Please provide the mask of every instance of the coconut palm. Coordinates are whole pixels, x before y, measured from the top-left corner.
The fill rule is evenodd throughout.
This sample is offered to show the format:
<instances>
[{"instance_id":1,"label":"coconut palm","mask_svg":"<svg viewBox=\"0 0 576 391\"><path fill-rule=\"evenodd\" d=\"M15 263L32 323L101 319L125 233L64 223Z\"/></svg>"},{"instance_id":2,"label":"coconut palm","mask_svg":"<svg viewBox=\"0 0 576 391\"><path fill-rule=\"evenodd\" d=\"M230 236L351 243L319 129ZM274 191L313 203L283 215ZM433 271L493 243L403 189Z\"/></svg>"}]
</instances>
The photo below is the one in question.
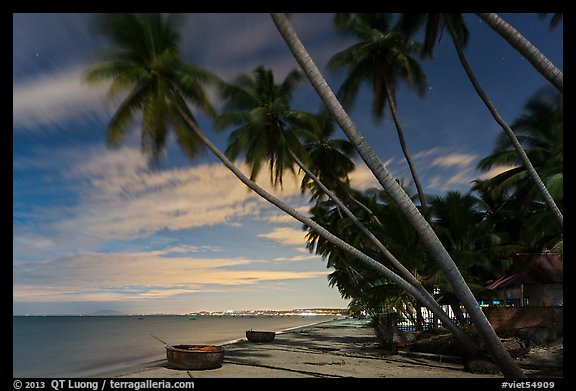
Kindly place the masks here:
<instances>
[{"instance_id":1,"label":"coconut palm","mask_svg":"<svg viewBox=\"0 0 576 391\"><path fill-rule=\"evenodd\" d=\"M494 277L493 273L496 265L492 264L492 255L502 242L498 234L491 231L484 223L487 212L481 200L470 194L462 194L457 191L449 191L445 196L431 196L431 216L434 228L440 238L461 270L467 271L471 277L467 281L474 281L480 284ZM503 271L497 270L495 275L501 275Z\"/></svg>"},{"instance_id":2,"label":"coconut palm","mask_svg":"<svg viewBox=\"0 0 576 391\"><path fill-rule=\"evenodd\" d=\"M209 115L214 115L214 110L207 97L205 88L219 84L219 79L207 70L183 63L179 57L177 36L175 31L182 23L182 16L171 14L163 17L159 14L107 14L96 18L97 28L115 43L114 47L102 53L100 62L86 70L85 77L87 81L93 83L111 80L108 97L113 100L121 94L126 94L107 126L107 144L112 147L118 146L124 139L128 131L128 126L137 112L141 112L141 147L143 152L153 160L158 160L160 153L165 146L169 131L175 130L180 146L192 158L201 150L202 146L198 139L191 137L188 128L176 114L175 106L182 100L191 101L198 109ZM190 120L196 123L196 117L190 112Z\"/></svg>"},{"instance_id":3,"label":"coconut palm","mask_svg":"<svg viewBox=\"0 0 576 391\"><path fill-rule=\"evenodd\" d=\"M244 184L261 197L304 224L311 227L323 238L376 270L417 297L448 325L452 320L420 291L380 263L331 233L311 219L266 191L251 180L220 151L202 132L188 106L188 101L199 103L200 108L208 107L201 88L203 82L216 80L197 68L190 68L182 64L176 49L179 37L174 17L157 14L111 14L100 16L99 29L117 46L87 72L86 77L90 82L111 80L110 93L124 93L125 97L117 111L113 116L108 129L109 140L122 140L114 135L125 135L130 122L137 113L142 113L142 138L154 140L152 148L143 150L153 156L159 156L169 130L175 129L178 139L185 152L192 156L197 146L202 143ZM472 353L478 349L465 334L459 339ZM198 71L202 78L190 71ZM460 335L456 326L455 335Z\"/></svg>"},{"instance_id":4,"label":"coconut palm","mask_svg":"<svg viewBox=\"0 0 576 391\"><path fill-rule=\"evenodd\" d=\"M483 296L487 293L485 286L488 281L492 281L507 273L512 266L510 260L514 247L509 245L491 223L490 214L482 200L470 194L461 194L456 191L452 191L443 196L430 197L431 217L435 230L462 272L475 294ZM450 287L443 276L438 273L432 273L428 281L441 288L443 295L453 303L457 302Z\"/></svg>"},{"instance_id":5,"label":"coconut palm","mask_svg":"<svg viewBox=\"0 0 576 391\"><path fill-rule=\"evenodd\" d=\"M524 147L534 166L539 172L554 198L559 202L563 202L563 100L561 95L548 89L542 89L534 94L525 105L525 111L511 125L520 142ZM517 154L511 148L503 134L497 138L493 152L478 163L478 168L485 171L498 167L506 167L510 168L490 180L492 186L503 186L507 191L515 187L522 190L521 195L530 198L538 198L538 190L528 177L526 168L522 166Z\"/></svg>"},{"instance_id":6,"label":"coconut palm","mask_svg":"<svg viewBox=\"0 0 576 391\"><path fill-rule=\"evenodd\" d=\"M270 166L276 168L271 171L273 183L281 183L281 176L285 168L292 171L295 163L322 193L334 201L338 214L343 213L360 231L392 264L400 273L403 278L417 288L433 302L433 298L413 275L385 247L376 237L354 214L307 166L302 160L309 160L298 140L298 134L306 135L319 130L317 125L330 124L326 119L295 110L290 109L290 99L294 80L296 80L296 71L290 72L281 84L275 84L272 71L261 66L254 71L254 76L241 75L235 84L225 87L224 95L227 100L224 109L224 113L216 119L216 126L221 129L231 125L235 127L230 137L230 144L227 150L229 156L233 158L244 152L251 167L253 180L264 161L268 161ZM333 177L343 175L339 173L328 175L328 179L340 183L339 179ZM338 235L349 239L349 235Z\"/></svg>"},{"instance_id":7,"label":"coconut palm","mask_svg":"<svg viewBox=\"0 0 576 391\"><path fill-rule=\"evenodd\" d=\"M405 215L422 239L438 265L443 271L453 287L456 295L466 308L474 325L494 360L499 366L506 377L526 377L518 366L512 359L479 306L475 298L454 262L422 214L398 184L372 149L367 143L336 97L299 39L287 18L284 14L273 13L271 16L278 30L287 44L297 62L301 66L317 93L349 139L355 146L359 154L382 186L399 205Z\"/></svg>"},{"instance_id":8,"label":"coconut palm","mask_svg":"<svg viewBox=\"0 0 576 391\"><path fill-rule=\"evenodd\" d=\"M535 69L540 73L561 92L563 92L563 73L526 38L497 14L493 13L477 13L490 27L501 35L505 39L532 64ZM559 20L558 14L555 13L550 25L556 26Z\"/></svg>"},{"instance_id":9,"label":"coconut palm","mask_svg":"<svg viewBox=\"0 0 576 391\"><path fill-rule=\"evenodd\" d=\"M563 18L563 13L552 13L550 19L549 26L551 30L553 30L562 22ZM549 13L539 13L539 15L538 15L540 19L544 19L548 18Z\"/></svg>"},{"instance_id":10,"label":"coconut palm","mask_svg":"<svg viewBox=\"0 0 576 391\"><path fill-rule=\"evenodd\" d=\"M502 127L510 140L516 152L520 158L525 168L541 193L545 202L557 220L562 229L563 223L563 215L540 176L536 170L521 144L512 130L500 115L486 94L480 86L478 81L475 77L465 57L455 30L448 24L448 28L453 39L454 44L460 60L469 78L478 94L485 104L498 124Z\"/></svg>"},{"instance_id":11,"label":"coconut palm","mask_svg":"<svg viewBox=\"0 0 576 391\"><path fill-rule=\"evenodd\" d=\"M422 49L422 53L424 57L432 57L435 46L441 37L445 27L448 23L452 25L457 32L463 46L466 46L469 36L469 32L465 24L461 13L404 13L399 16L396 26L399 31L407 37L411 37L417 33L423 28L425 33L423 38L424 42Z\"/></svg>"},{"instance_id":12,"label":"coconut palm","mask_svg":"<svg viewBox=\"0 0 576 391\"><path fill-rule=\"evenodd\" d=\"M230 159L235 160L242 152L245 156L245 160L251 169L250 179L254 181L261 168L263 163L268 162L270 170L270 180L273 185L281 185L285 169L294 173L294 162L289 151L302 155L302 147L293 131L288 131L290 117L298 114L289 107L294 89L303 76L301 72L297 70L291 71L280 84L276 84L272 70L259 65L253 72L252 76L244 75L237 77L234 83L227 86L223 89L223 98L227 100L222 114L217 117L215 125L218 130L232 126L238 126L230 135L228 148L225 153Z\"/></svg>"},{"instance_id":13,"label":"coconut palm","mask_svg":"<svg viewBox=\"0 0 576 391\"><path fill-rule=\"evenodd\" d=\"M335 122L333 118L324 108L317 114L309 114L301 116L295 125L309 129L305 132L303 141L308 158L308 164L310 171L338 197L342 200L348 201L363 209L372 216L375 222L381 225L378 219L371 210L354 197L354 192L350 185L349 174L355 169L355 164L352 159L356 151L348 139L335 139L331 138L335 130ZM311 192L311 201L317 201L327 196L322 189L311 176L305 173L301 183L301 189L303 193L307 190Z\"/></svg>"},{"instance_id":14,"label":"coconut palm","mask_svg":"<svg viewBox=\"0 0 576 391\"><path fill-rule=\"evenodd\" d=\"M422 210L426 211L426 199L414 164L408 150L398 114L396 98L396 90L400 81L404 81L408 86L413 88L422 96L427 90L426 78L418 62L414 56L419 54L421 49L418 44L414 41L403 38L400 34L391 28L389 21L389 14L378 13L336 14L335 25L337 30L353 34L360 41L332 56L328 64L329 69L333 70L346 69L347 73L338 94L345 107L350 108L363 82L368 81L371 85L374 94L373 101L373 111L376 121L383 118L385 106L388 105L396 128L400 144L418 193Z\"/></svg>"},{"instance_id":15,"label":"coconut palm","mask_svg":"<svg viewBox=\"0 0 576 391\"><path fill-rule=\"evenodd\" d=\"M355 204L351 205L353 212L362 223L383 243L412 274L418 285L424 285L419 274L431 265L425 261L428 259L421 242L416 234L397 207L384 192L374 189L370 189L364 192L354 191L354 196L362 205ZM328 266L336 269L334 273L330 275L330 281L336 283L341 293L345 293L345 297L361 297L364 302L374 302L370 298L378 299L396 292L393 296L407 300L406 291L398 288L390 289L390 282L354 261L349 259L347 255L318 236L312 229L308 229L307 238L308 242L307 247L310 251L322 256L327 260ZM317 202L311 211L314 220L319 222L332 232L336 233L342 237L347 237L350 243L381 262L385 262L386 254L382 252L360 231L358 226L347 218L340 216L334 204L329 201ZM362 290L355 289L353 286L357 280L361 281ZM385 221L387 224L379 224L379 220ZM414 303L413 307L422 306L418 303ZM390 297L385 302L396 300ZM385 293L380 291L385 288Z\"/></svg>"},{"instance_id":16,"label":"coconut palm","mask_svg":"<svg viewBox=\"0 0 576 391\"><path fill-rule=\"evenodd\" d=\"M510 148L506 138L501 134L492 153L479 162L478 168L484 171L497 168L505 169L491 179L476 182L475 189L483 192L486 196L491 195L492 200L505 200L505 204L495 207L495 211L507 211L507 216L515 216L516 223L509 228L517 235L515 239L523 242L535 251L552 247L563 232L553 225L553 217L544 205L540 194L514 150ZM544 89L537 92L525 105L525 112L518 118L511 125L530 159L540 174L556 203L562 208L563 202L563 100L560 93L555 93L550 89Z\"/></svg>"},{"instance_id":17,"label":"coconut palm","mask_svg":"<svg viewBox=\"0 0 576 391\"><path fill-rule=\"evenodd\" d=\"M467 42L468 34L460 14L446 14L443 18L433 17L434 14L404 14L399 21L399 26L403 29L403 33L409 35L415 34L418 30L418 23L426 23L426 33L431 32L436 35L430 38L425 38L426 42L430 41L435 42L437 34L445 27L449 32L460 61L468 77L477 93L488 109L495 120L502 128L509 138L516 151L533 180L542 194L547 205L553 213L560 225L563 226L563 216L551 195L516 137L508 125L499 113L485 92L481 87L470 66L464 54L464 48ZM436 22L437 27L432 29L429 25Z\"/></svg>"},{"instance_id":18,"label":"coconut palm","mask_svg":"<svg viewBox=\"0 0 576 391\"><path fill-rule=\"evenodd\" d=\"M302 140L307 154L307 159L310 170L319 180L340 197L349 195L348 190L350 182L349 175L355 168L354 158L355 152L354 146L346 139L334 139L335 127L335 122L326 110L322 110L319 114L309 113L298 118L293 126L307 129ZM305 174L301 182L301 192L311 191L311 201L317 201L326 196L309 175Z\"/></svg>"}]
</instances>

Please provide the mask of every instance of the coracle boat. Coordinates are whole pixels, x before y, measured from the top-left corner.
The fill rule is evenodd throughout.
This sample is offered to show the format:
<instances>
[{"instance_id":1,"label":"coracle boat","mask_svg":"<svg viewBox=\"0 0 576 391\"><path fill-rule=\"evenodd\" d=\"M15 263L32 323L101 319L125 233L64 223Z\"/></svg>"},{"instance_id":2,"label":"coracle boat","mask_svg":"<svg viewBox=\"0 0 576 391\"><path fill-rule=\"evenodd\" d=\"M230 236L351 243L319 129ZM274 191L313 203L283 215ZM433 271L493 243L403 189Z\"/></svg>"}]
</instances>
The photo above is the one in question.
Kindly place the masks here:
<instances>
[{"instance_id":1,"label":"coracle boat","mask_svg":"<svg viewBox=\"0 0 576 391\"><path fill-rule=\"evenodd\" d=\"M224 350L222 346L208 345L173 345L175 346L166 345L167 358L170 365L176 368L181 369L195 370L216 369L221 367L224 357Z\"/></svg>"},{"instance_id":2,"label":"coracle boat","mask_svg":"<svg viewBox=\"0 0 576 391\"><path fill-rule=\"evenodd\" d=\"M265 331L260 331L246 330L246 335L247 339L251 342L270 342L274 340L275 336L275 332Z\"/></svg>"}]
</instances>

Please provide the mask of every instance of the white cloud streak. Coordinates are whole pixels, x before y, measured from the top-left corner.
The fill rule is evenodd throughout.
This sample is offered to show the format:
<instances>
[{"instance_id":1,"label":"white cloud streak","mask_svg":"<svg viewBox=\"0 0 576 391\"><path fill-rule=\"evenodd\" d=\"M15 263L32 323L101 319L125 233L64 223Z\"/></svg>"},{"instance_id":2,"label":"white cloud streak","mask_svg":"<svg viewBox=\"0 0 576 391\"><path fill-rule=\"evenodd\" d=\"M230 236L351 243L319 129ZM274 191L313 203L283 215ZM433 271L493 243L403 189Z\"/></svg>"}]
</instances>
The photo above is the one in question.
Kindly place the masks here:
<instances>
[{"instance_id":1,"label":"white cloud streak","mask_svg":"<svg viewBox=\"0 0 576 391\"><path fill-rule=\"evenodd\" d=\"M492 178L504 172L515 168L519 166L512 165L508 166L495 167L487 171L481 175L480 175L478 179L483 180L487 180Z\"/></svg>"},{"instance_id":2,"label":"white cloud streak","mask_svg":"<svg viewBox=\"0 0 576 391\"><path fill-rule=\"evenodd\" d=\"M152 298L165 298L185 293L206 292L231 288L237 286L247 286L269 281L282 281L315 278L327 274L317 271L263 270L262 261L245 259L176 257L165 257L167 251L149 252L111 253L86 253L74 256L58 258L47 262L21 263L15 266L15 278L13 288L14 300L19 302L144 300Z\"/></svg>"},{"instance_id":3,"label":"white cloud streak","mask_svg":"<svg viewBox=\"0 0 576 391\"><path fill-rule=\"evenodd\" d=\"M86 248L111 240L133 239L150 235L160 230L177 230L212 226L220 224L234 224L244 217L263 219L263 213L270 213L271 205L252 192L221 164L203 164L182 168L151 170L138 149L127 147L115 150L108 150L103 147L84 148L83 154L68 153L64 151L51 156L65 156L57 170L53 157L51 164L55 171L51 173L66 179L75 193L77 201L70 205L51 205L45 208L39 207L36 211L37 215L51 216L51 222L47 229L51 234L45 245L69 243ZM272 189L264 171L258 182L266 189L286 201L298 204L303 202L297 180L285 180L283 189ZM23 228L17 240L23 248L30 234L30 240L36 240L40 235ZM25 195L27 190L36 192L41 197L42 188L29 189L18 189L17 194ZM33 167L40 165L31 158L24 164ZM277 210L275 216L282 215ZM39 161L45 157L36 157Z\"/></svg>"},{"instance_id":4,"label":"white cloud streak","mask_svg":"<svg viewBox=\"0 0 576 391\"><path fill-rule=\"evenodd\" d=\"M452 153L450 154L433 159L431 163L432 166L449 167L467 167L472 164L476 157L475 155L464 154L458 153Z\"/></svg>"},{"instance_id":5,"label":"white cloud streak","mask_svg":"<svg viewBox=\"0 0 576 391\"><path fill-rule=\"evenodd\" d=\"M258 237L265 238L273 241L283 246L295 246L302 245L306 242L305 237L306 233L303 230L286 227L279 227L268 233L263 234L259 234Z\"/></svg>"},{"instance_id":6,"label":"white cloud streak","mask_svg":"<svg viewBox=\"0 0 576 391\"><path fill-rule=\"evenodd\" d=\"M39 126L49 124L58 124L74 118L103 118L111 113L105 104L104 88L90 86L82 82L82 68L72 68L62 70L57 73L46 73L30 77L13 85L13 121L15 128L24 128L30 131L40 131Z\"/></svg>"}]
</instances>

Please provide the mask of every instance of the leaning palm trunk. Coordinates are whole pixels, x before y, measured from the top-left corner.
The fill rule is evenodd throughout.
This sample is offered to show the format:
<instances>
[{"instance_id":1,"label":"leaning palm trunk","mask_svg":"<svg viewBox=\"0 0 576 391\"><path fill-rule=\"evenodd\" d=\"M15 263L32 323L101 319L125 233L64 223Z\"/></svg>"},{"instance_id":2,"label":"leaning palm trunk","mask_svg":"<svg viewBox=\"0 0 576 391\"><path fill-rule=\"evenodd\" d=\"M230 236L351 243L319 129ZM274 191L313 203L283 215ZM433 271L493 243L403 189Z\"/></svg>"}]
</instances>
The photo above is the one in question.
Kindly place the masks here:
<instances>
[{"instance_id":1,"label":"leaning palm trunk","mask_svg":"<svg viewBox=\"0 0 576 391\"><path fill-rule=\"evenodd\" d=\"M450 23L447 26L451 36L460 61L476 91L496 121L506 133L510 139L513 146L520 158L529 174L535 183L542 195L545 202L559 223L561 228L563 227L563 216L551 195L535 169L520 143L512 130L500 115L486 94L480 86L464 54L457 36Z\"/></svg>"},{"instance_id":2,"label":"leaning palm trunk","mask_svg":"<svg viewBox=\"0 0 576 391\"><path fill-rule=\"evenodd\" d=\"M373 212L373 211L353 196L347 192L345 192L346 196L353 202L369 214L376 224L383 228L384 227L380 220L379 219Z\"/></svg>"},{"instance_id":3,"label":"leaning palm trunk","mask_svg":"<svg viewBox=\"0 0 576 391\"><path fill-rule=\"evenodd\" d=\"M320 97L360 155L382 186L397 203L408 220L420 236L424 243L452 286L456 295L468 311L470 318L484 342L493 359L506 377L525 377L518 365L514 362L486 317L456 265L431 227L405 192L386 168L354 124L330 88L304 47L284 14L272 13L272 18L277 28L289 47L294 57L302 68Z\"/></svg>"},{"instance_id":4,"label":"leaning palm trunk","mask_svg":"<svg viewBox=\"0 0 576 391\"><path fill-rule=\"evenodd\" d=\"M320 188L329 198L333 200L336 204L344 213L357 227L376 247L381 253L398 271L404 278L416 288L420 290L423 294L428 295L431 301L435 300L418 280L414 276L383 244L350 210L332 191L325 186L315 174L311 172L301 160L297 157L293 151L289 150L291 156L295 162Z\"/></svg>"},{"instance_id":5,"label":"leaning palm trunk","mask_svg":"<svg viewBox=\"0 0 576 391\"><path fill-rule=\"evenodd\" d=\"M382 274L402 288L409 292L418 300L425 304L454 334L471 355L478 351L478 347L464 331L457 327L446 313L430 295L426 295L420 290L375 260L331 233L323 227L311 219L272 195L258 185L247 177L204 135L182 106L177 106L177 112L195 134L222 163L243 183L261 197L274 205L299 221L315 230L321 236L326 240L355 257L370 267Z\"/></svg>"},{"instance_id":6,"label":"leaning palm trunk","mask_svg":"<svg viewBox=\"0 0 576 391\"><path fill-rule=\"evenodd\" d=\"M408 151L399 119L395 101L389 83L386 86L386 92L392 116L397 132L402 150L410 170L420 201L422 212L425 216L427 213L427 207L424 193L421 186L420 181L410 155Z\"/></svg>"},{"instance_id":7,"label":"leaning palm trunk","mask_svg":"<svg viewBox=\"0 0 576 391\"><path fill-rule=\"evenodd\" d=\"M563 73L550 61L528 40L519 32L495 13L477 13L489 26L503 37L519 52L533 65L535 69L554 85L560 92L563 92Z\"/></svg>"},{"instance_id":8,"label":"leaning palm trunk","mask_svg":"<svg viewBox=\"0 0 576 391\"><path fill-rule=\"evenodd\" d=\"M299 167L315 182L326 195L334 201L337 205L360 230L376 247L384 256L397 270L404 279L418 290L430 300L428 301L438 307L436 311L443 311L434 298L416 278L383 244L350 210L347 206L343 204L341 200L318 179L295 154L293 151L289 150L291 156ZM461 337L469 340L463 345L471 347L475 345L468 335L462 332L451 319L448 324L444 324L447 328L455 334L463 333Z\"/></svg>"}]
</instances>

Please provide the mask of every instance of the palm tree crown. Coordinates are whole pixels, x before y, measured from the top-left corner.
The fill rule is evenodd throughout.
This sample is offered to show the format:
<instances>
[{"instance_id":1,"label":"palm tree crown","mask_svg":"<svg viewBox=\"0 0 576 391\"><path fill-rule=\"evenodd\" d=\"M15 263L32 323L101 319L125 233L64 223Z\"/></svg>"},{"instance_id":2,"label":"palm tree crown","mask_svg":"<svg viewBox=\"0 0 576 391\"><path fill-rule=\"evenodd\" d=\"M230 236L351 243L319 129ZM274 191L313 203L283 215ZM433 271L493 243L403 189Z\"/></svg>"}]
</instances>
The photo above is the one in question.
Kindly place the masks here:
<instances>
[{"instance_id":1,"label":"palm tree crown","mask_svg":"<svg viewBox=\"0 0 576 391\"><path fill-rule=\"evenodd\" d=\"M415 56L419 55L421 48L417 42L405 38L390 25L390 14L376 13L356 13L354 14L337 14L334 24L339 31L350 33L359 38L359 42L333 56L328 65L330 69L336 70L344 67L348 67L348 73L339 91L339 96L346 107L350 107L363 81L370 81L374 93L373 112L377 120L383 118L385 105L390 98L385 90L389 87L394 97L397 84L401 79L421 95L425 95L427 84L426 77Z\"/></svg>"},{"instance_id":2,"label":"palm tree crown","mask_svg":"<svg viewBox=\"0 0 576 391\"><path fill-rule=\"evenodd\" d=\"M504 171L489 179L475 181L473 190L478 190L491 205L501 228L509 233L511 239L524 244L525 250L538 252L553 248L562 242L562 228L555 224L554 214L546 206L543 196L518 156L508 143L505 135L499 135L496 146L491 154L480 161L478 166L481 170L500 169ZM525 112L511 125L526 153L561 212L563 208L563 105L562 94L549 87L538 92L525 104Z\"/></svg>"},{"instance_id":3,"label":"palm tree crown","mask_svg":"<svg viewBox=\"0 0 576 391\"><path fill-rule=\"evenodd\" d=\"M251 168L250 179L254 181L264 162L269 162L271 181L273 185L282 185L282 178L285 169L294 172L294 162L290 155L289 150L296 152L302 150L301 144L290 128L291 117L298 116L298 112L290 109L290 102L293 91L303 75L299 70L292 70L281 84L275 84L273 71L262 66L258 66L251 75L240 75L233 84L226 86L223 90L223 95L227 102L223 109L224 113L218 116L215 122L216 129L223 129L229 127L235 127L229 138L229 145L226 151L227 156L232 159L236 159L241 153L245 153L246 162Z\"/></svg>"},{"instance_id":4,"label":"palm tree crown","mask_svg":"<svg viewBox=\"0 0 576 391\"><path fill-rule=\"evenodd\" d=\"M376 120L382 120L386 103L388 104L397 132L400 144L419 196L422 212L426 214L426 198L406 144L403 131L400 122L396 102L396 86L401 79L421 95L425 94L427 84L425 75L418 62L414 56L421 54L421 48L419 44L405 37L398 31L390 26L388 14L374 13L337 14L335 21L336 29L354 34L361 41L334 55L330 60L328 66L333 70L346 67L348 72L339 92L344 105L349 107L356 95L362 82L366 80L370 81L374 93L373 104L373 113Z\"/></svg>"},{"instance_id":5,"label":"palm tree crown","mask_svg":"<svg viewBox=\"0 0 576 391\"><path fill-rule=\"evenodd\" d=\"M445 28L449 24L454 30L462 47L466 47L469 36L469 32L464 22L462 14L458 13L402 13L397 23L397 27L406 37L411 37L420 31L423 26L424 30L424 43L422 47L422 55L426 57L431 57L436 44L441 38Z\"/></svg>"},{"instance_id":6,"label":"palm tree crown","mask_svg":"<svg viewBox=\"0 0 576 391\"><path fill-rule=\"evenodd\" d=\"M172 14L166 15L157 14L98 14L96 21L98 30L114 43L114 48L103 53L99 63L89 68L85 74L86 80L90 82L111 81L108 97L112 98L122 94L123 100L110 121L107 130L107 143L112 147L119 145L126 135L130 124L136 113L141 112L141 149L156 162L165 145L170 128L175 130L179 143L191 158L199 152L201 144L192 135L180 116L176 115L176 106L186 110L191 119L195 122L195 118L185 105L186 100L191 102L204 112L213 116L214 111L204 90L206 85L218 83L218 78L206 70L182 63L178 52L179 38L178 28L182 25L182 16Z\"/></svg>"},{"instance_id":7,"label":"palm tree crown","mask_svg":"<svg viewBox=\"0 0 576 391\"><path fill-rule=\"evenodd\" d=\"M543 180L555 200L561 203L563 194L563 102L561 93L555 93L550 89L543 89L536 94L525 104L525 112L511 126ZM528 176L526 170L518 156L510 145L505 134L501 134L498 138L496 147L491 154L480 161L478 167L484 171L497 167L516 166L506 170L485 183L494 190L496 186L501 186L505 189L510 190L514 188L522 189L521 193L532 198L538 197L538 190Z\"/></svg>"},{"instance_id":8,"label":"palm tree crown","mask_svg":"<svg viewBox=\"0 0 576 391\"><path fill-rule=\"evenodd\" d=\"M302 134L304 145L307 155L309 168L320 181L337 194L340 194L349 187L349 174L355 169L355 164L352 159L355 155L355 148L348 139L336 139L332 138L336 128L334 119L325 109L317 114L302 113L295 121L295 127L306 129ZM305 174L301 183L302 193L308 188L312 193L312 200L318 200L325 196L324 192L320 189L309 175Z\"/></svg>"}]
</instances>

